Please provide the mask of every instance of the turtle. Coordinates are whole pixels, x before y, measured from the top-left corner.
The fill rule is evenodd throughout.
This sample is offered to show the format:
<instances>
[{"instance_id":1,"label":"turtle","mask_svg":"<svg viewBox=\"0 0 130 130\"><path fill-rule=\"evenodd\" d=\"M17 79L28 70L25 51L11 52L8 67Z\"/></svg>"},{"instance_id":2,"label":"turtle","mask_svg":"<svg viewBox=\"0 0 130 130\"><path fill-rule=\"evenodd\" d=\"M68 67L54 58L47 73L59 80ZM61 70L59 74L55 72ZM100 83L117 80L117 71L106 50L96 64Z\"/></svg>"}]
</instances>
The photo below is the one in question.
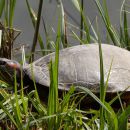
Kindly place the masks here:
<instances>
[{"instance_id":1,"label":"turtle","mask_svg":"<svg viewBox=\"0 0 130 130\"><path fill-rule=\"evenodd\" d=\"M95 44L79 45L70 47L60 50L59 54L58 83L58 87L59 91L64 91L62 90L68 91L72 85L77 86L82 86L89 89L93 92L95 93L99 93L100 91L100 64L99 51L99 47L98 43L93 43ZM106 81L108 76L109 70L110 74L108 82L107 93L112 94L119 92L127 91L124 97L124 98L127 102L129 98L129 94L130 88L127 86L130 86L130 52L125 49L113 45L101 43L103 59L104 69L104 80ZM51 60L54 61L55 59L55 52L54 52L42 57L30 64L26 64L25 66L21 67L21 66L17 61L11 60L4 58L0 58L0 67L1 73L3 73L7 75L7 79L14 76L11 76L15 68L17 79L21 79L20 78L20 73L22 70L23 74L23 81L25 85L33 84L32 83L34 78L37 86L41 85L40 86L41 88L48 89L50 85L50 79L49 68L48 66ZM32 69L33 71L33 78L32 75ZM110 66L111 66L111 70L110 71ZM11 81L13 80L12 78Z\"/></svg>"}]
</instances>

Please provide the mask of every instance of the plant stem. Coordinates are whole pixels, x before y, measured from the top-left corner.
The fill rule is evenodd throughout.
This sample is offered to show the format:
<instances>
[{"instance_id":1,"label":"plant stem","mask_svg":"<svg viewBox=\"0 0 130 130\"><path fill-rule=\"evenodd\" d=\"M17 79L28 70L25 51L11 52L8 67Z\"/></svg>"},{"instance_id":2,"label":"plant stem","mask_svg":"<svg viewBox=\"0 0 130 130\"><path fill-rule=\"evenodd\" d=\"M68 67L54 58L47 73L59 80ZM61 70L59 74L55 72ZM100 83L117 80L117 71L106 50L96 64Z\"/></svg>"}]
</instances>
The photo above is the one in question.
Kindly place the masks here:
<instances>
[{"instance_id":1,"label":"plant stem","mask_svg":"<svg viewBox=\"0 0 130 130\"><path fill-rule=\"evenodd\" d=\"M34 58L34 54L37 42L39 29L41 17L42 8L43 2L43 0L40 0L39 5L38 11L37 22L36 23L34 36L33 43L31 50L32 55L31 55L29 59L29 63L32 62L33 62Z\"/></svg>"},{"instance_id":2,"label":"plant stem","mask_svg":"<svg viewBox=\"0 0 130 130\"><path fill-rule=\"evenodd\" d=\"M80 37L82 41L83 38L83 18L81 14L80 23ZM84 5L84 1L82 0L81 1L81 9L83 12ZM80 44L82 44L81 42Z\"/></svg>"}]
</instances>

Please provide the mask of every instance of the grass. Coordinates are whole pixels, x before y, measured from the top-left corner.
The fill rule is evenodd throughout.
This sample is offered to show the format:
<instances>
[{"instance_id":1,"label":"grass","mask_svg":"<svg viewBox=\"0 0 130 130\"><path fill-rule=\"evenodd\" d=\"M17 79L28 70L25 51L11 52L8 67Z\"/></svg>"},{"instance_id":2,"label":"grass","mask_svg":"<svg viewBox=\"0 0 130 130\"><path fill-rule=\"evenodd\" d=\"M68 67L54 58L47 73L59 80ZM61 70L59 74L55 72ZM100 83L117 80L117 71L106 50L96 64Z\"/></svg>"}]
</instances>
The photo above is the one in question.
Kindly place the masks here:
<instances>
[{"instance_id":1,"label":"grass","mask_svg":"<svg viewBox=\"0 0 130 130\"><path fill-rule=\"evenodd\" d=\"M48 102L43 103L39 98L34 78L34 83L35 89L26 95L25 96L23 82L21 78L21 88L19 91L17 87L16 75L14 81L14 92L10 92L9 88L10 84L7 84L4 80L6 77L1 73L0 82L1 87L0 92L0 128L9 130L14 129L33 130L37 129L56 130L107 130L127 130L129 125L128 120L130 113L130 106L121 109L117 112L113 109L111 105L115 100L120 99L121 93L120 93L109 102L106 102L105 97L112 65L112 61L111 63L106 83L104 81L103 60L102 53L101 40L99 37L100 33L94 27L93 22L89 18L85 16L83 8L84 8L83 1L79 4L78 0L72 0L72 3L76 8L79 12L81 16L81 26L79 27L80 35L79 37L71 28L71 34L75 40L76 40L81 44L88 44L91 42L97 42L100 40L99 45L100 67L100 98L88 89L81 86L76 87L82 91L75 94L75 86L72 86L68 92L64 92L62 99L58 94L58 73L59 55L60 45L63 49L71 45L67 42L68 36L66 32L67 26L71 26L71 24L68 24L65 18L64 6L62 2L63 1L59 1L60 8L58 8L59 13L59 17L57 27L56 40L52 42L50 38L46 24L43 19L41 15L42 4L42 0L39 1L39 12L37 16L28 0L26 0L27 8L35 30L33 44L31 53L34 55L36 45L38 40L41 49L41 53L43 56L49 53L44 51L45 49L50 50L55 47L55 61L50 61L50 77L51 81L49 91ZM103 21L108 34L108 39L113 42L113 44L118 46L123 47L129 50L129 34L128 27L127 12L126 7L128 8L124 0L121 7L120 16L120 30L116 30L112 24L110 19L109 14L107 7L106 0L103 0L101 5L100 0L93 0L101 17ZM0 18L3 14L4 28L9 27L11 30L13 27L14 13L17 0L4 1L6 0L0 0ZM82 110L80 104L81 100L88 95L92 98L99 104L100 108L99 110L88 109ZM46 48L41 35L38 30L40 23L41 18L44 26L47 44ZM14 37L11 37L11 40L8 45L11 45ZM4 34L3 38L5 41L8 39ZM6 46L6 42L2 42L2 46ZM98 25L97 21L94 21L97 27ZM119 104L122 104L121 99ZM33 67L32 69L32 76L33 74ZM23 75L21 72L21 77ZM11 53L10 56L11 59Z\"/></svg>"}]
</instances>

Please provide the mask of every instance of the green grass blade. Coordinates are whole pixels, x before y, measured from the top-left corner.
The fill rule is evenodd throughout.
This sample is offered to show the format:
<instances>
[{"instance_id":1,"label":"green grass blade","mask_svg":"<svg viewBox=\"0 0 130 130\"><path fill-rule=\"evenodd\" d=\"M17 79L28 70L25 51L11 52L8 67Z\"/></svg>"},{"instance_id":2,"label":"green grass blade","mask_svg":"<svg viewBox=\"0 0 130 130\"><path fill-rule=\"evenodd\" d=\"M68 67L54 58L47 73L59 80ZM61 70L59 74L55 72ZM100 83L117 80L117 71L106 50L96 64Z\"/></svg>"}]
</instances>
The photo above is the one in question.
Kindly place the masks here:
<instances>
[{"instance_id":1,"label":"green grass blade","mask_svg":"<svg viewBox=\"0 0 130 130\"><path fill-rule=\"evenodd\" d=\"M56 98L55 96L56 104L58 103L58 73L59 59L59 46L61 38L60 28L61 30L60 25L61 27L61 22L59 19L58 25L58 29L56 43L56 47L55 58L55 62L53 71L54 75L54 82L55 88L55 92L56 96L55 94ZM57 112L57 107L59 106L56 106L56 111L54 112Z\"/></svg>"},{"instance_id":2,"label":"green grass blade","mask_svg":"<svg viewBox=\"0 0 130 130\"><path fill-rule=\"evenodd\" d=\"M124 43L125 43L128 50L130 50L129 36L128 29L127 16L126 11L124 6L124 35L125 39Z\"/></svg>"},{"instance_id":3,"label":"green grass blade","mask_svg":"<svg viewBox=\"0 0 130 130\"><path fill-rule=\"evenodd\" d=\"M111 41L112 40L114 44L120 46L120 40L119 36L116 31L113 27L110 21L109 15L108 14L107 9L104 10L101 5L99 0L94 0L94 2L95 2L98 9L101 15L105 25L110 37L111 37ZM107 8L105 4L106 2L105 1L107 0L104 0L104 4L105 8Z\"/></svg>"},{"instance_id":4,"label":"green grass blade","mask_svg":"<svg viewBox=\"0 0 130 130\"><path fill-rule=\"evenodd\" d=\"M26 99L24 98L25 96L24 95L24 91L23 78L23 74L21 70L21 97L24 111L24 113L27 117L28 113L28 100L24 100ZM21 69L22 71L22 68Z\"/></svg>"},{"instance_id":5,"label":"green grass blade","mask_svg":"<svg viewBox=\"0 0 130 130\"><path fill-rule=\"evenodd\" d=\"M16 76L16 70L15 72L15 78L14 83L15 87L14 85L15 89L15 93L16 107L16 114L17 112L16 116L18 120L16 121L19 122L20 125L22 122L21 113L18 101L18 97L17 88L17 83L16 79L17 81Z\"/></svg>"},{"instance_id":6,"label":"green grass blade","mask_svg":"<svg viewBox=\"0 0 130 130\"><path fill-rule=\"evenodd\" d=\"M119 100L119 95L121 97L124 93L125 95L125 93L130 87L129 85L125 90L119 93L118 91L117 94L118 92L117 96L113 97L113 98L109 103L110 105L114 103L118 98Z\"/></svg>"},{"instance_id":7,"label":"green grass blade","mask_svg":"<svg viewBox=\"0 0 130 130\"><path fill-rule=\"evenodd\" d=\"M49 66L50 70L50 86L49 90L48 103L48 111L47 109L48 116L49 116L55 113L55 107L56 109L55 105L54 96L54 92L55 90L54 89L55 85L54 87L53 74L53 65L51 60L50 64L50 68ZM50 118L49 120L48 118L48 130L54 129L54 122L55 124L54 120L56 120L54 118Z\"/></svg>"},{"instance_id":8,"label":"green grass blade","mask_svg":"<svg viewBox=\"0 0 130 130\"><path fill-rule=\"evenodd\" d=\"M127 1L125 0L123 0L121 5L120 14L120 26L123 27L123 22L122 19L123 21L122 14L125 2Z\"/></svg>"},{"instance_id":9,"label":"green grass blade","mask_svg":"<svg viewBox=\"0 0 130 130\"><path fill-rule=\"evenodd\" d=\"M40 22L41 18L41 14L42 10L43 0L40 0L39 3L38 12L36 24L35 29L33 40L33 45L32 43L31 51L32 55L29 60L30 60L30 62L34 60L34 54L37 43L39 32Z\"/></svg>"},{"instance_id":10,"label":"green grass blade","mask_svg":"<svg viewBox=\"0 0 130 130\"><path fill-rule=\"evenodd\" d=\"M97 102L106 110L111 114L111 112L110 112L108 108L107 110L107 108L103 102L94 94L87 88L79 86L76 86L76 89L82 90L86 93L88 94Z\"/></svg>"},{"instance_id":11,"label":"green grass blade","mask_svg":"<svg viewBox=\"0 0 130 130\"><path fill-rule=\"evenodd\" d=\"M67 36L66 32L67 34L66 29L66 19L64 11L64 9L62 1L60 1L60 5L61 9L60 8L61 12L61 40L64 48L66 48L68 45L67 40Z\"/></svg>"},{"instance_id":12,"label":"green grass blade","mask_svg":"<svg viewBox=\"0 0 130 130\"><path fill-rule=\"evenodd\" d=\"M86 43L90 43L91 38L90 37L90 30L86 19L84 14L82 10L81 9L81 14L84 26L84 29L86 33L86 41L85 39Z\"/></svg>"},{"instance_id":13,"label":"green grass blade","mask_svg":"<svg viewBox=\"0 0 130 130\"><path fill-rule=\"evenodd\" d=\"M20 83L21 87L21 94L20 94L22 101L23 105L22 103L23 107L24 113L27 117L28 113L28 100L25 100L24 96L25 97L24 93L24 89L23 78L24 77L23 74L22 67L21 68L21 79ZM23 68L26 64L26 60L25 55L24 45L22 48L22 64Z\"/></svg>"},{"instance_id":14,"label":"green grass blade","mask_svg":"<svg viewBox=\"0 0 130 130\"><path fill-rule=\"evenodd\" d=\"M81 14L80 17L80 39L83 39L84 34L83 36L83 29L84 27L83 22L83 18ZM84 8L84 0L81 0L80 5L81 5L81 9L83 12ZM81 44L81 43L80 42L80 44Z\"/></svg>"},{"instance_id":15,"label":"green grass blade","mask_svg":"<svg viewBox=\"0 0 130 130\"><path fill-rule=\"evenodd\" d=\"M104 101L104 97L105 99L104 93L105 89L104 84L104 71L103 58L102 51L101 44L99 41L99 50L100 64L100 98L103 103Z\"/></svg>"},{"instance_id":16,"label":"green grass blade","mask_svg":"<svg viewBox=\"0 0 130 130\"><path fill-rule=\"evenodd\" d=\"M26 0L26 3L30 17L32 21L33 27L36 28L36 24L38 19L38 15L37 17L34 11L31 7L28 1L29 0ZM41 36L38 32L38 41L41 49L44 50L45 49L44 46L44 44ZM42 54L45 55L45 53L46 52L42 51ZM36 49L34 48L33 48L34 50ZM39 17L40 17L40 16L39 15Z\"/></svg>"},{"instance_id":17,"label":"green grass blade","mask_svg":"<svg viewBox=\"0 0 130 130\"><path fill-rule=\"evenodd\" d=\"M1 0L0 3L0 18L2 16L5 5L5 0Z\"/></svg>"},{"instance_id":18,"label":"green grass blade","mask_svg":"<svg viewBox=\"0 0 130 130\"><path fill-rule=\"evenodd\" d=\"M129 7L129 5L125 4L126 0L123 0L120 11L120 38L122 45L122 47L127 48L129 51L130 49L129 36L129 32L128 29L129 31L128 24L127 13L128 13L130 12L126 10L126 7L130 8Z\"/></svg>"},{"instance_id":19,"label":"green grass blade","mask_svg":"<svg viewBox=\"0 0 130 130\"><path fill-rule=\"evenodd\" d=\"M35 96L36 98L39 102L40 104L40 101L38 93L36 84L34 74L33 68L33 64L31 62L30 68L31 66L31 70L32 78L35 90Z\"/></svg>"},{"instance_id":20,"label":"green grass blade","mask_svg":"<svg viewBox=\"0 0 130 130\"><path fill-rule=\"evenodd\" d=\"M71 32L72 32L74 38L80 42L80 44L85 44L85 41L81 40L79 36L72 30Z\"/></svg>"},{"instance_id":21,"label":"green grass blade","mask_svg":"<svg viewBox=\"0 0 130 130\"><path fill-rule=\"evenodd\" d=\"M88 23L89 21L90 26L95 37L96 38L93 37L94 41L98 42L96 41L98 41L98 36L91 22L89 18L88 19ZM93 39L91 37L93 36L89 37L91 38L91 40Z\"/></svg>"},{"instance_id":22,"label":"green grass blade","mask_svg":"<svg viewBox=\"0 0 130 130\"><path fill-rule=\"evenodd\" d=\"M125 41L123 29L121 25L120 26L120 42L121 42L123 47L125 47L125 45L124 41ZM123 45L123 43L124 43L124 44Z\"/></svg>"},{"instance_id":23,"label":"green grass blade","mask_svg":"<svg viewBox=\"0 0 130 130\"><path fill-rule=\"evenodd\" d=\"M86 36L85 43L90 43L91 38L90 37L90 33L89 26L86 19L83 11L81 6L78 1L79 0L72 0L72 2L80 13L81 15L82 20L84 27L85 33L86 31ZM81 31L82 31L82 30L81 29Z\"/></svg>"},{"instance_id":24,"label":"green grass blade","mask_svg":"<svg viewBox=\"0 0 130 130\"><path fill-rule=\"evenodd\" d=\"M63 100L61 104L61 110L63 113L65 108L66 110L66 107L70 100L71 96L74 92L75 90L74 86L72 86L68 92L68 93L64 95Z\"/></svg>"},{"instance_id":25,"label":"green grass blade","mask_svg":"<svg viewBox=\"0 0 130 130\"><path fill-rule=\"evenodd\" d=\"M103 8L105 16L107 19L108 23L110 23L110 19L108 11L107 4L106 0L103 0Z\"/></svg>"},{"instance_id":26,"label":"green grass blade","mask_svg":"<svg viewBox=\"0 0 130 130\"><path fill-rule=\"evenodd\" d=\"M74 5L79 12L80 12L80 6L78 0L71 0Z\"/></svg>"},{"instance_id":27,"label":"green grass blade","mask_svg":"<svg viewBox=\"0 0 130 130\"><path fill-rule=\"evenodd\" d=\"M10 112L4 107L6 106L2 106L4 105L0 102L0 108L7 114L9 118L14 124L17 128L19 128L16 122L11 114L12 113L8 113Z\"/></svg>"},{"instance_id":28,"label":"green grass blade","mask_svg":"<svg viewBox=\"0 0 130 130\"><path fill-rule=\"evenodd\" d=\"M0 100L5 99L7 99L9 95L4 88L1 88L0 91ZM1 84L1 80L0 82ZM2 81L2 83L3 83L3 82ZM5 83L5 85L6 85L6 84Z\"/></svg>"},{"instance_id":29,"label":"green grass blade","mask_svg":"<svg viewBox=\"0 0 130 130\"><path fill-rule=\"evenodd\" d=\"M58 25L57 33L56 44L56 46L55 59L53 71L54 76L53 79L54 77L53 81L55 90L54 96L55 102L55 111L53 112L57 113L58 109L58 103L59 105L58 98L58 73L59 59L59 47L61 39L61 18L59 18ZM56 121L55 123L57 123L57 118ZM57 127L56 125L55 127Z\"/></svg>"},{"instance_id":30,"label":"green grass blade","mask_svg":"<svg viewBox=\"0 0 130 130\"><path fill-rule=\"evenodd\" d=\"M51 80L49 92L48 107L48 114L49 116L53 114L57 113L58 107L58 73L59 57L59 46L61 38L61 31L60 33L61 29L60 31L61 27L61 20L59 17L58 28L56 42L56 49L55 56L55 60L54 64L51 60L50 67L50 82ZM51 129L56 127L57 120L57 116L56 118L52 119L49 120L48 126L49 128L47 129L51 130Z\"/></svg>"},{"instance_id":31,"label":"green grass blade","mask_svg":"<svg viewBox=\"0 0 130 130\"><path fill-rule=\"evenodd\" d=\"M31 102L33 106L39 114L39 115L44 116L42 115L47 115L47 111L45 107L45 105L44 107L40 101L39 103L39 99L38 101L36 97L35 99L35 95L36 91L35 93L36 90L32 90L28 95L28 98L30 102Z\"/></svg>"},{"instance_id":32,"label":"green grass blade","mask_svg":"<svg viewBox=\"0 0 130 130\"><path fill-rule=\"evenodd\" d=\"M5 26L8 26L9 25L8 20L9 22L9 13L8 9L9 1L8 0L6 1L5 2L4 15L5 22L4 20L5 24Z\"/></svg>"},{"instance_id":33,"label":"green grass blade","mask_svg":"<svg viewBox=\"0 0 130 130\"><path fill-rule=\"evenodd\" d=\"M37 17L34 11L31 7L28 1L29 0L26 0L26 4L28 9L29 14L31 18L33 26L35 27L37 19Z\"/></svg>"},{"instance_id":34,"label":"green grass blade","mask_svg":"<svg viewBox=\"0 0 130 130\"><path fill-rule=\"evenodd\" d=\"M11 27L12 29L13 24L14 14L16 2L16 0L10 0L10 4L9 15L9 27Z\"/></svg>"},{"instance_id":35,"label":"green grass blade","mask_svg":"<svg viewBox=\"0 0 130 130\"><path fill-rule=\"evenodd\" d=\"M114 59L112 59L108 73L107 77L107 81L106 79L105 84L104 95L104 99L105 99L108 86L109 79L111 71L113 60Z\"/></svg>"},{"instance_id":36,"label":"green grass blade","mask_svg":"<svg viewBox=\"0 0 130 130\"><path fill-rule=\"evenodd\" d=\"M111 110L111 116L106 110L105 113L105 119L107 120L108 130L119 130L118 127L118 119L116 114L113 109L109 104L105 102L105 107L106 105L109 110L110 112Z\"/></svg>"},{"instance_id":37,"label":"green grass blade","mask_svg":"<svg viewBox=\"0 0 130 130\"><path fill-rule=\"evenodd\" d=\"M103 62L103 58L101 44L99 41L99 50L100 64L100 98L101 102L103 102L104 104L105 100L105 96L106 90L105 92L104 78L104 69ZM104 115L103 117L104 113L104 109L101 105L100 108L100 130L103 130L104 128L105 123L104 120Z\"/></svg>"},{"instance_id":38,"label":"green grass blade","mask_svg":"<svg viewBox=\"0 0 130 130\"><path fill-rule=\"evenodd\" d=\"M127 130L127 127L128 119L130 115L130 106L128 106L118 117L119 124L118 122L119 126L118 127L119 129L117 130Z\"/></svg>"},{"instance_id":39,"label":"green grass blade","mask_svg":"<svg viewBox=\"0 0 130 130\"><path fill-rule=\"evenodd\" d=\"M29 0L26 0L26 3L30 17L32 21L33 26L35 29L37 18L37 17L34 11L31 7L28 1ZM38 34L38 41L41 49L44 50L44 44L42 38L40 34ZM46 52L42 51L42 54L45 55L45 53Z\"/></svg>"}]
</instances>

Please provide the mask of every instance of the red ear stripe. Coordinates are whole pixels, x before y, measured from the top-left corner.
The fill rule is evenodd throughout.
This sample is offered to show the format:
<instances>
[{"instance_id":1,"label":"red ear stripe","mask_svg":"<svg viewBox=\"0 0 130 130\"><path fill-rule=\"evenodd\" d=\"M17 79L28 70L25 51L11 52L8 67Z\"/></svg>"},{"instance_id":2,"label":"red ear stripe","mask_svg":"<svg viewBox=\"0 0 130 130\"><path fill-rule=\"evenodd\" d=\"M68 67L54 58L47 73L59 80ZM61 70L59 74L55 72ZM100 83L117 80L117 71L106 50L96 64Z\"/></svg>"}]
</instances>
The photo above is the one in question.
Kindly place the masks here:
<instances>
[{"instance_id":1,"label":"red ear stripe","mask_svg":"<svg viewBox=\"0 0 130 130\"><path fill-rule=\"evenodd\" d=\"M8 66L14 69L19 69L19 65L14 63L9 63L11 64L7 64Z\"/></svg>"}]
</instances>

